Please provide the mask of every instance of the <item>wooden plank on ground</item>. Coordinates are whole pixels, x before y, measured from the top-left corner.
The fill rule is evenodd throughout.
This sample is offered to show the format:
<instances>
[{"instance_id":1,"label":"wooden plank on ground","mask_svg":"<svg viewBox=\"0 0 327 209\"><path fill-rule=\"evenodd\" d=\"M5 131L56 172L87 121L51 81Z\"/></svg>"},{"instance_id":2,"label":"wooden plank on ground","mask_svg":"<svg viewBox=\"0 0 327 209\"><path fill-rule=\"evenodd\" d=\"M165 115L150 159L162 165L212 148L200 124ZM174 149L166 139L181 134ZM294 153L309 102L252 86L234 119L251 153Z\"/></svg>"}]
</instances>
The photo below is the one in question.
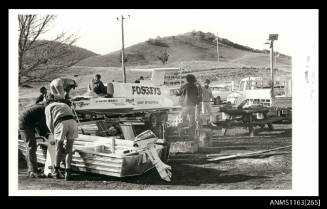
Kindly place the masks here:
<instances>
[{"instance_id":1,"label":"wooden plank on ground","mask_svg":"<svg viewBox=\"0 0 327 209\"><path fill-rule=\"evenodd\" d=\"M247 157L258 154L269 152L277 150L284 149L291 147L293 145L289 145L287 146L281 147L265 150L258 151L254 152L239 154L236 154L227 156L223 156L210 159L207 160L211 162L213 161L215 161L231 159L242 157Z\"/></svg>"}]
</instances>

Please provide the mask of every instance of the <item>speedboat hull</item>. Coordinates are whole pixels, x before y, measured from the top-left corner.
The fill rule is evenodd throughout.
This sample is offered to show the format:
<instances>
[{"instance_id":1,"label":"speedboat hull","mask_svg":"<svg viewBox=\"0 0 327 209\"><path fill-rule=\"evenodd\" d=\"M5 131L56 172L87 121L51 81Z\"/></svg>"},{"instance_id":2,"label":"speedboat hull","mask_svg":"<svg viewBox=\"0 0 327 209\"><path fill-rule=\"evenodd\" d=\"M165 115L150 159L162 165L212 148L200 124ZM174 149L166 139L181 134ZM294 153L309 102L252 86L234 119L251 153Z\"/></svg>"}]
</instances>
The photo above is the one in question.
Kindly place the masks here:
<instances>
[{"instance_id":1,"label":"speedboat hull","mask_svg":"<svg viewBox=\"0 0 327 209\"><path fill-rule=\"evenodd\" d=\"M141 149L151 144L155 149L158 155L163 162L167 161L169 150L168 146L160 144L154 144L158 139L147 139L146 142L139 143L138 148L135 148L137 143L129 140L115 139L114 152L112 152L112 139L105 137L82 135L80 133L79 137L75 140L73 148L73 157L71 167L72 171L79 171L99 174L118 177L135 176L144 174L147 171L155 167L147 154L145 149ZM38 163L45 164L47 155L47 148L44 146L38 146L36 153ZM23 155L26 156L26 147L23 140L19 139L18 146Z\"/></svg>"}]
</instances>

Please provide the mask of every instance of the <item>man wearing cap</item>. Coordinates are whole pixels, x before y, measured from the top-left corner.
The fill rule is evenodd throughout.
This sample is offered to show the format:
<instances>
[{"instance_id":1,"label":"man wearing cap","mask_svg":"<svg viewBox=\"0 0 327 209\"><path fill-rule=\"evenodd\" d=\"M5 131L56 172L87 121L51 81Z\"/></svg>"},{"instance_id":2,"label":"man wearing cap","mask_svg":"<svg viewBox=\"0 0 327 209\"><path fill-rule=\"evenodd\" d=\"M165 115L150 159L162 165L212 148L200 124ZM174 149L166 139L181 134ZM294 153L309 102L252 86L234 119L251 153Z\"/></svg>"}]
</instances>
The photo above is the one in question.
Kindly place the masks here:
<instances>
[{"instance_id":1,"label":"man wearing cap","mask_svg":"<svg viewBox=\"0 0 327 209\"><path fill-rule=\"evenodd\" d=\"M40 92L42 94L37 98L36 103L37 104L41 103L45 101L45 99L47 92L47 90L44 86L40 88Z\"/></svg>"},{"instance_id":2,"label":"man wearing cap","mask_svg":"<svg viewBox=\"0 0 327 209\"><path fill-rule=\"evenodd\" d=\"M46 124L45 112L45 108L43 104L35 104L30 107L20 114L19 119L19 127L21 135L24 140L26 147L26 158L28 169L28 176L34 178L40 178L45 177L39 173L37 165L37 159L36 155L37 145L35 135L36 129L40 136L47 138L49 131Z\"/></svg>"},{"instance_id":3,"label":"man wearing cap","mask_svg":"<svg viewBox=\"0 0 327 209\"><path fill-rule=\"evenodd\" d=\"M45 112L46 118L46 123L50 131L54 136L54 138L57 142L56 149L55 172L55 177L59 179L64 177L67 181L71 179L71 172L72 150L75 137L78 138L78 128L77 123L74 118L74 115L72 110L64 101L58 100L50 94L47 97ZM60 162L62 161L62 156L65 156L65 166L66 164L65 176L62 175L59 170L60 166ZM66 144L64 149L64 142L66 139Z\"/></svg>"}]
</instances>

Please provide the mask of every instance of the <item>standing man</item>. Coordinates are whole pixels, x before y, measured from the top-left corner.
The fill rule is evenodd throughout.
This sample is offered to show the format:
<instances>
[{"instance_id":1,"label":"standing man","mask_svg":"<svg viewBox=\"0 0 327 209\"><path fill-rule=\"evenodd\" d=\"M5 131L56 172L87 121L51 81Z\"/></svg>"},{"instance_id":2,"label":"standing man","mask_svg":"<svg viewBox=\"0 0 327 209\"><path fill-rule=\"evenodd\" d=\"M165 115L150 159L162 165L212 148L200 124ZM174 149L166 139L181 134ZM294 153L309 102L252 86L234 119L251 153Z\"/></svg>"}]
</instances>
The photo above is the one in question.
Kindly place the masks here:
<instances>
[{"instance_id":1,"label":"standing man","mask_svg":"<svg viewBox=\"0 0 327 209\"><path fill-rule=\"evenodd\" d=\"M67 99L71 96L69 94L71 89L75 89L78 86L75 80L67 78L56 78L58 79L54 79L50 84L50 90L51 94L53 94L56 99Z\"/></svg>"},{"instance_id":2,"label":"standing man","mask_svg":"<svg viewBox=\"0 0 327 209\"><path fill-rule=\"evenodd\" d=\"M204 87L202 91L202 101L203 99L202 113L207 114L211 114L211 108L210 99L214 99L214 97L211 90L209 86L210 82L210 80L208 79L206 79Z\"/></svg>"},{"instance_id":3,"label":"standing man","mask_svg":"<svg viewBox=\"0 0 327 209\"><path fill-rule=\"evenodd\" d=\"M196 79L194 75L189 73L186 77L186 81L187 83L182 86L178 94L175 95L180 96L181 96L182 110L181 115L183 123L184 126L188 116L189 119L189 131L191 139L194 140L195 138L195 112L196 108L195 108L198 102L198 97L199 97L198 93L198 89L196 85L195 86Z\"/></svg>"},{"instance_id":4,"label":"standing man","mask_svg":"<svg viewBox=\"0 0 327 209\"><path fill-rule=\"evenodd\" d=\"M195 85L197 86L198 97L197 102L196 108L195 119L199 126L201 123L201 119L200 115L202 107L202 89L201 85L199 81L196 81Z\"/></svg>"},{"instance_id":5,"label":"standing man","mask_svg":"<svg viewBox=\"0 0 327 209\"><path fill-rule=\"evenodd\" d=\"M37 130L40 136L48 138L48 129L46 125L45 109L44 105L39 104L35 104L30 107L22 113L19 117L19 127L26 146L26 158L28 169L28 176L34 178L42 178L45 176L38 172L36 153L37 145L35 135L35 130Z\"/></svg>"},{"instance_id":6,"label":"standing man","mask_svg":"<svg viewBox=\"0 0 327 209\"><path fill-rule=\"evenodd\" d=\"M50 99L47 101L47 105L45 109L46 119L46 123L50 131L54 136L57 143L56 149L55 172L55 177L59 179L64 178L67 180L71 180L71 172L72 150L75 137L78 138L78 128L77 123L74 118L74 115L71 108L65 103ZM62 155L65 159L66 170L65 168L65 176L62 175L59 170L60 166L60 162L62 161ZM64 142L66 139L66 145L64 149Z\"/></svg>"},{"instance_id":7,"label":"standing man","mask_svg":"<svg viewBox=\"0 0 327 209\"><path fill-rule=\"evenodd\" d=\"M212 124L213 121L211 115L212 110L211 108L210 99L214 99L214 97L211 90L209 86L211 80L207 79L206 78L204 88L202 90L202 113L204 114L208 114L210 117L210 123Z\"/></svg>"},{"instance_id":8,"label":"standing man","mask_svg":"<svg viewBox=\"0 0 327 209\"><path fill-rule=\"evenodd\" d=\"M41 103L45 101L45 99L47 92L47 90L44 86L40 88L40 92L42 94L37 98L36 103L37 104Z\"/></svg>"}]
</instances>

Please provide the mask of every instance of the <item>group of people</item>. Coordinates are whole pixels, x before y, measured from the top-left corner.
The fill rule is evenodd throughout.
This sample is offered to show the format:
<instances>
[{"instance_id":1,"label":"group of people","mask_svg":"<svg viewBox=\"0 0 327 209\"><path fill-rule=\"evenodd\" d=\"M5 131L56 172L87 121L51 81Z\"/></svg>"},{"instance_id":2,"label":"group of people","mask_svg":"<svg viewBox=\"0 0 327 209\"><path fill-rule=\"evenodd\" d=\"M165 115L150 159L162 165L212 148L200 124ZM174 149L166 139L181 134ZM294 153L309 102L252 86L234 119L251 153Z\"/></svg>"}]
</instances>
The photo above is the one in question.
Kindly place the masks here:
<instances>
[{"instance_id":1,"label":"group of people","mask_svg":"<svg viewBox=\"0 0 327 209\"><path fill-rule=\"evenodd\" d=\"M36 132L43 137L48 138L50 133L52 134L56 142L56 154L54 170L54 178L70 180L71 176L72 146L73 148L74 139L78 137L78 128L69 99L71 90L77 87L75 80L66 78L60 78L53 80L50 84L50 94L45 87L40 88L41 95L36 101L36 103L21 113L19 117L19 126L21 135L25 142L26 146L26 157L28 169L28 176L34 178L44 178L45 176L38 168L36 155L37 143L35 134ZM60 171L60 163L64 162L65 168L65 172L63 175Z\"/></svg>"},{"instance_id":2,"label":"group of people","mask_svg":"<svg viewBox=\"0 0 327 209\"><path fill-rule=\"evenodd\" d=\"M51 133L56 141L56 156L54 170L54 177L59 179L64 178L69 181L71 177L71 171L72 151L74 139L78 137L78 127L74 115L70 100L71 90L76 88L78 86L75 80L67 78L57 78L50 83L50 94L44 86L39 89L41 94L37 99L34 105L31 106L21 113L19 119L19 126L21 135L25 142L27 151L26 157L28 168L28 176L35 178L41 178L46 177L39 170L37 166L37 160L36 153L37 145L35 133L42 137L48 138L50 133ZM107 89L101 80L101 75L96 74L89 84L89 90L90 90L98 95L107 95ZM65 174L61 173L59 168L62 161L64 162L65 168Z\"/></svg>"},{"instance_id":3,"label":"group of people","mask_svg":"<svg viewBox=\"0 0 327 209\"><path fill-rule=\"evenodd\" d=\"M196 122L200 122L200 112L210 115L211 111L211 107L210 100L215 98L214 97L210 88L209 89L210 80L206 79L204 87L202 87L193 74L188 74L185 79L186 79L186 83L181 87L179 91L176 95L180 97L180 104L182 107L181 116L183 123L182 125L185 126L188 117L189 122L188 127L189 125L189 132L193 141L195 138L195 134ZM210 121L210 124L214 126L213 121Z\"/></svg>"}]
</instances>

